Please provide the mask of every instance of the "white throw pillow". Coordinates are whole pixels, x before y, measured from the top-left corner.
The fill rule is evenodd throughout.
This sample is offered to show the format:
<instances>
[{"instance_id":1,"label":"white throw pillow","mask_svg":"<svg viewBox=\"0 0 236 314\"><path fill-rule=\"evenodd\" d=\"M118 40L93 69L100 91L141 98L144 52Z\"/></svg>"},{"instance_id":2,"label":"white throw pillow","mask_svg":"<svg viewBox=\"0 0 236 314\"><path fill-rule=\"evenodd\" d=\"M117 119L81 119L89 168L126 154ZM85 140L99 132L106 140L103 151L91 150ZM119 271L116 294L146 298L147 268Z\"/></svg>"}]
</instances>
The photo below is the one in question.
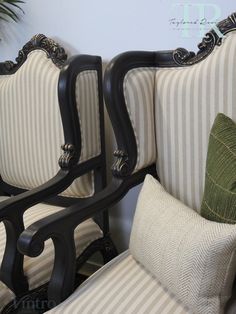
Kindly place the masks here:
<instances>
[{"instance_id":1,"label":"white throw pillow","mask_svg":"<svg viewBox=\"0 0 236 314\"><path fill-rule=\"evenodd\" d=\"M195 313L208 314L216 314L223 313L224 308L227 301L230 297L236 268L236 225L232 225L208 221L193 210L189 208L166 192L159 182L149 175L146 178L139 196L130 239L130 250L133 257L145 267L149 271L171 292L191 310Z\"/></svg>"}]
</instances>

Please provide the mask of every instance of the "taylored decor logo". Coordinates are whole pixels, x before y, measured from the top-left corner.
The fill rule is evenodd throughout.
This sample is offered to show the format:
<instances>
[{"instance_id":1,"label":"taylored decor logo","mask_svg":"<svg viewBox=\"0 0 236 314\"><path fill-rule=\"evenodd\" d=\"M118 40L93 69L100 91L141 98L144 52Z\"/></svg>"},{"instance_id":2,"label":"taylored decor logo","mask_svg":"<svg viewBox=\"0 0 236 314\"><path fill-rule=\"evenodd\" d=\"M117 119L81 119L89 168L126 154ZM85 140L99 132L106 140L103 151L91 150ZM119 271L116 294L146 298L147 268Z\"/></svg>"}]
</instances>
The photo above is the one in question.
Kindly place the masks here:
<instances>
[{"instance_id":1,"label":"taylored decor logo","mask_svg":"<svg viewBox=\"0 0 236 314\"><path fill-rule=\"evenodd\" d=\"M218 5L210 3L182 3L176 2L178 3L172 3L171 14L169 21L169 25L173 30L181 32L181 35L186 38L194 37L198 37L202 38L205 33L211 28L216 28L216 24L221 18L221 9Z\"/></svg>"}]
</instances>

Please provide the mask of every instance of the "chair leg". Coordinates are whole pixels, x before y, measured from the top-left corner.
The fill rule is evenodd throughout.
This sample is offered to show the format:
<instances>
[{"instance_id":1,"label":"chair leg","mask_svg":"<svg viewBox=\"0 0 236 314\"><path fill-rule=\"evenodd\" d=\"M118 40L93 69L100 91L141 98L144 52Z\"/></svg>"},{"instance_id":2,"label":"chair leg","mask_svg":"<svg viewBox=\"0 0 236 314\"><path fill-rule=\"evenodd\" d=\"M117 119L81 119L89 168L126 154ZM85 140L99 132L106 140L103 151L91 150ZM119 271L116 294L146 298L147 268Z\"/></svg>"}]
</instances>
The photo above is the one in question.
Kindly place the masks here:
<instances>
[{"instance_id":1,"label":"chair leg","mask_svg":"<svg viewBox=\"0 0 236 314\"><path fill-rule=\"evenodd\" d=\"M41 314L46 311L50 309L47 298L47 293L48 283L39 287L34 290L24 294L12 301L3 309L2 314L21 314L25 313L30 314ZM118 255L117 250L112 240L108 234L102 238L95 241L83 252L77 260L76 266L77 270L88 260L90 256L97 252L101 253L105 264L114 258ZM81 278L77 278L75 288L81 283Z\"/></svg>"},{"instance_id":2,"label":"chair leg","mask_svg":"<svg viewBox=\"0 0 236 314\"><path fill-rule=\"evenodd\" d=\"M105 264L107 263L118 255L117 249L116 248L112 240L109 235L107 235L102 239L103 241L102 246L100 250L101 253L103 257L104 263Z\"/></svg>"},{"instance_id":3,"label":"chair leg","mask_svg":"<svg viewBox=\"0 0 236 314\"><path fill-rule=\"evenodd\" d=\"M109 262L112 259L118 255L118 253L114 244L109 235L110 234L108 234L104 236L104 237L97 240L90 244L85 250L79 257L77 260L77 264L76 267L78 271L81 267L82 267L84 263L86 263L89 258L94 254L98 252L100 252L102 255L104 262L105 263Z\"/></svg>"}]
</instances>

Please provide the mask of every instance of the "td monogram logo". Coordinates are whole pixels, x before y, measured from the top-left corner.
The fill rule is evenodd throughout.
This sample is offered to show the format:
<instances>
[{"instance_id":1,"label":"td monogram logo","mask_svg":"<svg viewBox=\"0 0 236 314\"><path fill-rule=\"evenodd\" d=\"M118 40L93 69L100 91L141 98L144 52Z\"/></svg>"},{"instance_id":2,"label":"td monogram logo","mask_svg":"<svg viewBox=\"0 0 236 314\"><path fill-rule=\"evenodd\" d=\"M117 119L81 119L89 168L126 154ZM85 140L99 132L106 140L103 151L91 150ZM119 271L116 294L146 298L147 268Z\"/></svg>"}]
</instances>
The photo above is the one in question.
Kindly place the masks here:
<instances>
[{"instance_id":1,"label":"td monogram logo","mask_svg":"<svg viewBox=\"0 0 236 314\"><path fill-rule=\"evenodd\" d=\"M216 23L220 20L221 16L221 10L219 6L215 4L211 3L173 3L171 12L173 17L170 18L169 22L172 29L180 31L183 37L188 38L195 36L202 38L206 31L213 27L217 31Z\"/></svg>"}]
</instances>

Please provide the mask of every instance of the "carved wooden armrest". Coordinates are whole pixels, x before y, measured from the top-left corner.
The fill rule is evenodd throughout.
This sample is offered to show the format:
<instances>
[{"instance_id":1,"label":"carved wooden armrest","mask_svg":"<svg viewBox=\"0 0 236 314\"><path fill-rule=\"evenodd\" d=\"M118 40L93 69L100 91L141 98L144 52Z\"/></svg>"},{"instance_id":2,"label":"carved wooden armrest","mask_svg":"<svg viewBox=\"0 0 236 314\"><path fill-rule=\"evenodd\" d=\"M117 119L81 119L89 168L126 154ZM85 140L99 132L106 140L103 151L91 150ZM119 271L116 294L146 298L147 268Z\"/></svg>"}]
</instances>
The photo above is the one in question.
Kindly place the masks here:
<instances>
[{"instance_id":1,"label":"carved wooden armrest","mask_svg":"<svg viewBox=\"0 0 236 314\"><path fill-rule=\"evenodd\" d=\"M80 223L109 208L123 198L130 188L142 182L146 173L150 173L155 174L155 167L152 166L147 169L139 171L133 175L122 179L118 178L113 178L112 182L102 191L89 198L83 199L79 203L40 220L28 227L21 235L18 241L18 248L21 253L31 257L35 257L41 254L44 248L44 242L49 239L52 239L55 249L55 258L54 267L48 289L48 298L59 304L72 293L74 287L75 267L76 259L74 243L74 230Z\"/></svg>"}]
</instances>

